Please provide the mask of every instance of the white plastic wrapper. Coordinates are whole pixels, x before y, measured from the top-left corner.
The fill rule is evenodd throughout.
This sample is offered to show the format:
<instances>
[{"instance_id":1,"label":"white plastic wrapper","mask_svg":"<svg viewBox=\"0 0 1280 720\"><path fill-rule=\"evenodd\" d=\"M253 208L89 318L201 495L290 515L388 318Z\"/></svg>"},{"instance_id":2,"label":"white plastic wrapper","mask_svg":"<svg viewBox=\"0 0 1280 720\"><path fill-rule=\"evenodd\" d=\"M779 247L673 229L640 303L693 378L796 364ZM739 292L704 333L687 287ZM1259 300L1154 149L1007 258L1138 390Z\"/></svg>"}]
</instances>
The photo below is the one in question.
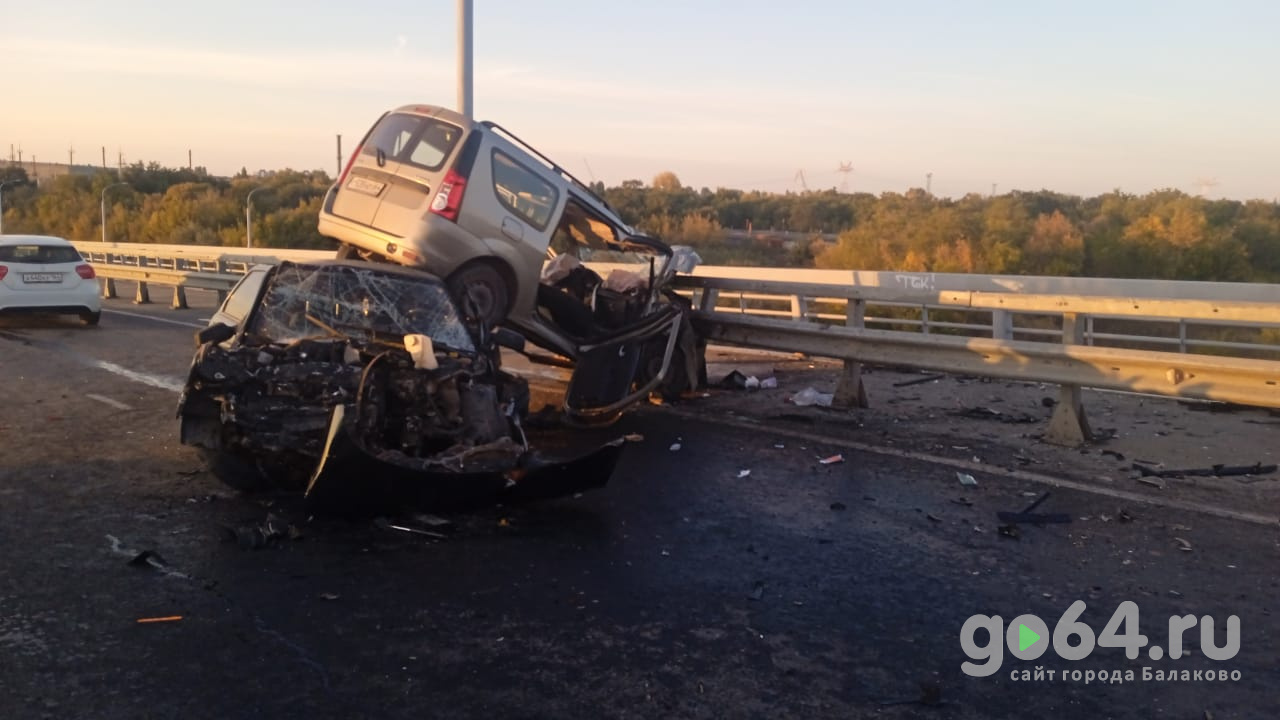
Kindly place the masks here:
<instances>
[{"instance_id":1,"label":"white plastic wrapper","mask_svg":"<svg viewBox=\"0 0 1280 720\"><path fill-rule=\"evenodd\" d=\"M581 262L576 256L568 254L559 254L544 265L541 276L541 284L553 285L564 279L576 268L581 266Z\"/></svg>"},{"instance_id":2,"label":"white plastic wrapper","mask_svg":"<svg viewBox=\"0 0 1280 720\"><path fill-rule=\"evenodd\" d=\"M673 253L671 262L673 270L678 273L691 273L702 261L700 255L691 246L677 245L671 248Z\"/></svg>"}]
</instances>

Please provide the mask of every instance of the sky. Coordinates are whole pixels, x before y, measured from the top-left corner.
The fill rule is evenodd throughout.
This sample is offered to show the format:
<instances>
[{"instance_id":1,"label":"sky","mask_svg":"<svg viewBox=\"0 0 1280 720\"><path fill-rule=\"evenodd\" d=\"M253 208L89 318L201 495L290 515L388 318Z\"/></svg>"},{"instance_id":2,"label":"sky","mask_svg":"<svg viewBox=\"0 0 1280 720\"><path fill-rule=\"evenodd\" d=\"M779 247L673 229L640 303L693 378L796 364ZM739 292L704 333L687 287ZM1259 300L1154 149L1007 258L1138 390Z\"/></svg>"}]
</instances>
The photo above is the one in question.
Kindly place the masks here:
<instances>
[{"instance_id":1,"label":"sky","mask_svg":"<svg viewBox=\"0 0 1280 720\"><path fill-rule=\"evenodd\" d=\"M643 2L474 0L475 116L501 123L578 176L612 185L673 170L686 186L799 191L799 170L810 188L882 193L927 185L940 196L1043 189L1082 195L1175 188L1212 197L1273 199L1280 195L1280 95L1274 89L1280 64L1280 3L1255 1L1038 0L971 2L824 0L647 0ZM185 166L188 153L215 174L283 168L337 170L336 134L348 153L383 111L408 103L456 106L456 0L383 0L366 4L328 0L220 0L206 3L142 0L0 0L0 155L20 146L26 159L66 161L72 146L78 162L117 158Z\"/></svg>"}]
</instances>

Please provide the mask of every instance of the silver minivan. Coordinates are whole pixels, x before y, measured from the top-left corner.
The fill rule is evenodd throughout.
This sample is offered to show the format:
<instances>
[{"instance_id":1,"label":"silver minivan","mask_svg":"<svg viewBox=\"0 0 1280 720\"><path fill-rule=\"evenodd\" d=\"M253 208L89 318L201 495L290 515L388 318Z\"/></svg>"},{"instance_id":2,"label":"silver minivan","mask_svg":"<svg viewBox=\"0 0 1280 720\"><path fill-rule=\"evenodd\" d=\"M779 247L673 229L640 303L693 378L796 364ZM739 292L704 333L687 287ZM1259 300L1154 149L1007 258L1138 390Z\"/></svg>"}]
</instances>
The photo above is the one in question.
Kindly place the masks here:
<instances>
[{"instance_id":1,"label":"silver minivan","mask_svg":"<svg viewBox=\"0 0 1280 720\"><path fill-rule=\"evenodd\" d=\"M518 331L534 343L576 363L569 401L610 414L660 385L667 390L687 390L693 358L676 363L678 372L668 373L677 344L688 355L693 341L677 342L678 336L691 334L687 303L666 288L676 266L671 247L628 226L602 198L544 155L495 123L474 121L445 108L409 104L384 114L367 133L325 198L319 217L319 233L339 242L338 257L392 262L424 269L443 279L461 307L488 325L502 325ZM607 278L581 264L590 260ZM556 265L556 273L544 273L544 266Z\"/></svg>"}]
</instances>

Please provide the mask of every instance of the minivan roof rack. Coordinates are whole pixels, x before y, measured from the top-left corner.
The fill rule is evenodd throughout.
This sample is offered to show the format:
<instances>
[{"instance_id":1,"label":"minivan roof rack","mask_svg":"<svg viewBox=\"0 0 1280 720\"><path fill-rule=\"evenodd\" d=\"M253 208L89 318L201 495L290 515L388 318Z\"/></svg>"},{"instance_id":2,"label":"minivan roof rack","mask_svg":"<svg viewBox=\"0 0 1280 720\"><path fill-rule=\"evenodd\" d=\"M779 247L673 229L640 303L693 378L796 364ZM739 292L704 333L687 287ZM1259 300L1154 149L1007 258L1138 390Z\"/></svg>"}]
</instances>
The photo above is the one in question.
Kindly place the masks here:
<instances>
[{"instance_id":1,"label":"minivan roof rack","mask_svg":"<svg viewBox=\"0 0 1280 720\"><path fill-rule=\"evenodd\" d=\"M518 144L524 149L536 156L549 165L551 169L561 174L609 210L616 214L616 210L602 197L596 193L587 185L569 172L510 131L494 122L490 121L483 121L479 123L484 127L501 133L512 141Z\"/></svg>"}]
</instances>

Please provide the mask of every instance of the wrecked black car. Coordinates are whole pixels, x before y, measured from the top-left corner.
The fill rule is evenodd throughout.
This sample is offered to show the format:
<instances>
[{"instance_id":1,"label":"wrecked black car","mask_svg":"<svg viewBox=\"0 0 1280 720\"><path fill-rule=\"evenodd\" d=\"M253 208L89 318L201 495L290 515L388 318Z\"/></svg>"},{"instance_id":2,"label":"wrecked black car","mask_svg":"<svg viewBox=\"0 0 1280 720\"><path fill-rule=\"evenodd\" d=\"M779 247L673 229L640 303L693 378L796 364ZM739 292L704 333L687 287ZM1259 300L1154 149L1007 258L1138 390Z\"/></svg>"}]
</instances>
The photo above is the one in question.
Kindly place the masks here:
<instances>
[{"instance_id":1,"label":"wrecked black car","mask_svg":"<svg viewBox=\"0 0 1280 720\"><path fill-rule=\"evenodd\" d=\"M198 346L178 408L182 442L202 449L215 476L237 489L302 489L310 500L347 509L397 502L440 506L557 496L605 485L621 452L622 439L575 449L558 430L545 440L559 455L540 451L538 434L525 431L530 393L525 379L502 369L500 347L522 348L521 336L464 319L441 280L421 271L384 264L339 260L254 267L227 297L208 327L196 334Z\"/></svg>"}]
</instances>

